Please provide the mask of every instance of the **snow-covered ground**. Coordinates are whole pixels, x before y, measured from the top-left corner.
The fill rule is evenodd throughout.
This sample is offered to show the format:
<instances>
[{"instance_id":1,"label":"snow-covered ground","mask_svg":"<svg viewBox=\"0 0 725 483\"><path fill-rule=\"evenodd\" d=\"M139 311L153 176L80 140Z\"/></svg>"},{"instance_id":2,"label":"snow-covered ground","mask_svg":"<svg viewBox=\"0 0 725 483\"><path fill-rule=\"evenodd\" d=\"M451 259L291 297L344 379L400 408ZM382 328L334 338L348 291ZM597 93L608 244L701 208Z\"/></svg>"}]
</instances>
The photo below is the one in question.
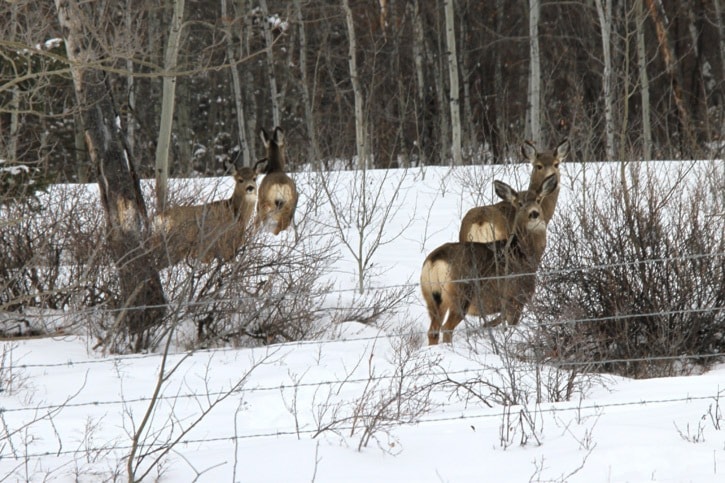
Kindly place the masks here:
<instances>
[{"instance_id":1,"label":"snow-covered ground","mask_svg":"<svg viewBox=\"0 0 725 483\"><path fill-rule=\"evenodd\" d=\"M81 335L2 342L0 410L0 481L91 481L126 480L127 458L132 452L137 477L149 468L145 481L320 482L473 482L570 481L593 482L725 482L725 364L695 376L639 380L608 376L579 376L572 400L562 401L553 393L564 373L551 367L530 365L494 354L486 337L469 339L457 332L452 346L427 347L424 343L428 320L417 288L407 308L381 329L350 321L333 328L322 339L250 349L215 349L187 353L105 356L90 349L93 343ZM456 240L461 217L471 206L492 200L491 182L494 177L524 188L528 178L528 164L503 167L435 168L368 172L369 189L384 187L382 199L393 202L382 243L372 255L374 277L366 281L372 288L416 283L424 256L442 242ZM564 163L560 211L594 179L606 178L605 166ZM354 259L339 243L341 258L332 274L336 290L354 292L357 282ZM295 175L302 192L300 211L309 201L313 172ZM354 173L340 173L337 196L350 196ZM161 364L168 376L153 401ZM315 222L333 224L321 209ZM516 405L502 405L504 397L516 397ZM136 447L132 434L145 427ZM535 403L538 390L544 390L541 404ZM473 186L487 187L480 193L471 193Z\"/></svg>"}]
</instances>

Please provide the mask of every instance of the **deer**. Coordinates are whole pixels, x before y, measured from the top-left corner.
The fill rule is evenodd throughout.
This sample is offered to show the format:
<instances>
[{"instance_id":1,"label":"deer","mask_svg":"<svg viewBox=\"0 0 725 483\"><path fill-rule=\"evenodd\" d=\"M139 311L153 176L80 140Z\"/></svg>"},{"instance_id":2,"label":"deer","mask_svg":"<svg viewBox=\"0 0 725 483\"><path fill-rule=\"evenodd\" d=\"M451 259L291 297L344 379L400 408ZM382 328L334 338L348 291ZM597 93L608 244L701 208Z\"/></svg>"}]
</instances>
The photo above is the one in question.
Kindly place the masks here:
<instances>
[{"instance_id":1,"label":"deer","mask_svg":"<svg viewBox=\"0 0 725 483\"><path fill-rule=\"evenodd\" d=\"M467 212L462 220L459 235L459 242L473 241L478 242L488 242L507 239L515 217L516 211L509 203L503 201L496 204L477 207L471 209ZM533 168L528 189L537 191L545 180L553 174L560 183L560 165L570 154L570 142L565 138L554 149L538 152L532 143L526 141L521 146L521 155L531 163ZM542 207L543 219L549 224L553 216L559 195L559 187L555 191L545 198Z\"/></svg>"},{"instance_id":2,"label":"deer","mask_svg":"<svg viewBox=\"0 0 725 483\"><path fill-rule=\"evenodd\" d=\"M433 250L426 258L423 264L420 279L420 285L430 319L428 334L429 345L438 344L441 332L443 343L451 343L453 330L468 315L488 316L498 313L498 317L483 326L492 327L504 323L512 326L518 324L524 307L530 300L535 290L535 276L546 246L546 236L547 222L544 216L544 201L555 193L558 187L557 174L552 174L545 179L537 190L516 191L504 182L494 181L495 193L515 212L511 231L507 239L484 243L471 241L446 243Z\"/></svg>"},{"instance_id":3,"label":"deer","mask_svg":"<svg viewBox=\"0 0 725 483\"><path fill-rule=\"evenodd\" d=\"M155 216L152 223L151 243L160 269L177 264L188 257L197 259L203 263L209 263L215 259L220 259L225 262L231 261L239 248L243 245L249 233L248 226L253 216L257 199L257 174L252 168L246 167L238 169L232 165L232 175L235 181L235 187L231 198L198 205L182 205L171 207Z\"/></svg>"},{"instance_id":4,"label":"deer","mask_svg":"<svg viewBox=\"0 0 725 483\"><path fill-rule=\"evenodd\" d=\"M298 194L295 183L285 172L286 161L284 131L279 127L275 127L271 137L264 128L260 128L260 136L266 151L266 157L256 162L255 171L259 174L265 175L260 184L258 194L257 213L255 223L256 228L264 227L276 235L290 226L293 220L298 200Z\"/></svg>"}]
</instances>

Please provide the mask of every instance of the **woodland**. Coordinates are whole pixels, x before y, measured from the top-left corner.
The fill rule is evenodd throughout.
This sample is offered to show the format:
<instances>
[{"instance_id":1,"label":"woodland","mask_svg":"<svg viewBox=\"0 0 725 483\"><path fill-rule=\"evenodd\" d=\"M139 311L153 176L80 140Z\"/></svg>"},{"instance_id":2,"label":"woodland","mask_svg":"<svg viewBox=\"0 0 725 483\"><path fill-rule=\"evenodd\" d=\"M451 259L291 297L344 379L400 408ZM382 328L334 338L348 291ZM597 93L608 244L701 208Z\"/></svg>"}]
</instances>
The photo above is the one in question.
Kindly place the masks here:
<instances>
[{"instance_id":1,"label":"woodland","mask_svg":"<svg viewBox=\"0 0 725 483\"><path fill-rule=\"evenodd\" d=\"M362 158L368 167L382 168L415 165L502 163L518 159L516 148L524 139L546 148L570 137L577 161L648 159L705 159L721 156L725 113L725 11L720 1L650 0L486 0L342 0L336 1L208 0L56 2L82 5L75 15L83 43L93 51L89 58L120 122L125 147L141 177L153 177L160 156L168 158L170 177L222 175L228 159L249 166L263 153L257 133L260 127L283 126L287 135L291 169L355 166ZM0 4L0 157L7 166L23 164L51 182L95 182L97 176L83 138L83 118L73 87L72 69L80 60L69 60L55 3L19 0ZM164 114L164 90L174 92L172 106Z\"/></svg>"}]
</instances>

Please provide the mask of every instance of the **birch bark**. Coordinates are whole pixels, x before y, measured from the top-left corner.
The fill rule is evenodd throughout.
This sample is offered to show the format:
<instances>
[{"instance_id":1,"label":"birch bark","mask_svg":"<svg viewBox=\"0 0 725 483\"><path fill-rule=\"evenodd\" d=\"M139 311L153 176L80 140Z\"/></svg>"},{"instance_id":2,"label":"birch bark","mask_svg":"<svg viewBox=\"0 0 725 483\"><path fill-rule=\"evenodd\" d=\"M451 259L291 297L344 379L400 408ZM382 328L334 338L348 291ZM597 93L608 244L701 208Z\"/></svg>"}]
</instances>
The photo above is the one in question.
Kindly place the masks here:
<instances>
[{"instance_id":1,"label":"birch bark","mask_svg":"<svg viewBox=\"0 0 725 483\"><path fill-rule=\"evenodd\" d=\"M460 94L459 83L459 74L456 43L455 28L455 16L453 0L444 0L444 10L446 37L447 59L449 82L449 97L451 121L451 152L453 165L462 165L461 138Z\"/></svg>"},{"instance_id":2,"label":"birch bark","mask_svg":"<svg viewBox=\"0 0 725 483\"><path fill-rule=\"evenodd\" d=\"M177 65L185 3L185 0L174 0L174 7L170 31L165 53L161 114L155 159L156 167L156 194L158 211L162 211L166 208L169 167L169 154L175 102L175 94L177 78L175 72Z\"/></svg>"},{"instance_id":3,"label":"birch bark","mask_svg":"<svg viewBox=\"0 0 725 483\"><path fill-rule=\"evenodd\" d=\"M357 67L356 51L357 45L352 11L349 5L349 0L343 0L342 4L345 16L348 33L349 47L348 56L349 67L354 97L354 107L356 139L356 149L358 157L358 165L360 169L367 169L369 166L366 130L363 106L364 104L361 85Z\"/></svg>"},{"instance_id":4,"label":"birch bark","mask_svg":"<svg viewBox=\"0 0 725 483\"><path fill-rule=\"evenodd\" d=\"M165 313L165 300L159 276L151 255L145 248L145 242L148 237L148 217L138 178L133 164L124 148L120 120L114 108L106 75L103 71L93 67L99 60L92 34L94 16L87 1L81 6L78 0L55 0L58 19L62 30L72 74L77 101L83 122L86 146L97 172L101 202L106 216L108 243L119 277L121 308L117 316L116 327L125 327L130 336L133 350L138 352L149 347L150 329L161 321Z\"/></svg>"}]
</instances>

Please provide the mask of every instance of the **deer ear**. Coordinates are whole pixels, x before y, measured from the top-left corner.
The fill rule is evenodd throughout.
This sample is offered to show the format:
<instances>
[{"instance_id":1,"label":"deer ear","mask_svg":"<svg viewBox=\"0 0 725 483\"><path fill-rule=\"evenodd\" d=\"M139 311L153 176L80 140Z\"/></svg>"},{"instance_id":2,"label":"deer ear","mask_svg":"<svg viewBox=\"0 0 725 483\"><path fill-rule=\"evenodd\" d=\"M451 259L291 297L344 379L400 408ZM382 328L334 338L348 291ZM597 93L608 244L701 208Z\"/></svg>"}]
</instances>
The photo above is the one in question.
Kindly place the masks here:
<instances>
[{"instance_id":1,"label":"deer ear","mask_svg":"<svg viewBox=\"0 0 725 483\"><path fill-rule=\"evenodd\" d=\"M264 147L268 147L270 143L270 139L268 134L264 128L262 127L259 132L261 140L262 140Z\"/></svg>"},{"instance_id":2,"label":"deer ear","mask_svg":"<svg viewBox=\"0 0 725 483\"><path fill-rule=\"evenodd\" d=\"M236 164L231 161L227 160L224 161L225 170L231 174L232 176L235 175L238 171Z\"/></svg>"},{"instance_id":3,"label":"deer ear","mask_svg":"<svg viewBox=\"0 0 725 483\"><path fill-rule=\"evenodd\" d=\"M259 160L255 163L254 168L255 173L258 174L262 174L266 172L268 168L269 163L267 158L266 158Z\"/></svg>"},{"instance_id":4,"label":"deer ear","mask_svg":"<svg viewBox=\"0 0 725 483\"><path fill-rule=\"evenodd\" d=\"M564 139L556 148L555 152L557 157L560 161L564 161L568 156L570 152L570 143L568 139Z\"/></svg>"},{"instance_id":5,"label":"deer ear","mask_svg":"<svg viewBox=\"0 0 725 483\"><path fill-rule=\"evenodd\" d=\"M556 175L552 174L545 179L540 188L537 197L541 199L547 196L553 192L558 186L558 181Z\"/></svg>"},{"instance_id":6,"label":"deer ear","mask_svg":"<svg viewBox=\"0 0 725 483\"><path fill-rule=\"evenodd\" d=\"M521 146L521 153L524 158L531 162L535 162L537 157L537 153L536 149L532 143L526 140Z\"/></svg>"},{"instance_id":7,"label":"deer ear","mask_svg":"<svg viewBox=\"0 0 725 483\"><path fill-rule=\"evenodd\" d=\"M273 138L275 142L278 146L283 146L284 144L284 134L283 130L279 127L275 127Z\"/></svg>"},{"instance_id":8,"label":"deer ear","mask_svg":"<svg viewBox=\"0 0 725 483\"><path fill-rule=\"evenodd\" d=\"M494 179L494 189L497 195L502 199L511 203L516 199L517 193L512 187L505 183Z\"/></svg>"}]
</instances>

